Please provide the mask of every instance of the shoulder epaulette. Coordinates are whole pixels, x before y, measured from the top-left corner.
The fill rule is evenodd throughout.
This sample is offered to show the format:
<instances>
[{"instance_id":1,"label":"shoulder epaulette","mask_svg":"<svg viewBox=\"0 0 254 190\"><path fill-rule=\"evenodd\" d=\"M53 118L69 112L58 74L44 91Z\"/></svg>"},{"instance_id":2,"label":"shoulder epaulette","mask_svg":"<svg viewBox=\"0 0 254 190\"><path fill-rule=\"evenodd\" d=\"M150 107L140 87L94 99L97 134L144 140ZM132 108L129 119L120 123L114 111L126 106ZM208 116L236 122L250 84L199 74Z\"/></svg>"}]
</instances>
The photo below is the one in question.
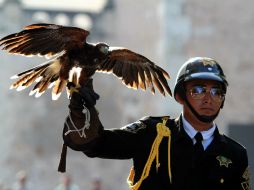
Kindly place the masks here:
<instances>
[{"instance_id":1,"label":"shoulder epaulette","mask_svg":"<svg viewBox=\"0 0 254 190\"><path fill-rule=\"evenodd\" d=\"M140 121L146 123L156 123L160 122L165 118L169 119L171 117L169 116L148 116L141 118Z\"/></svg>"},{"instance_id":2,"label":"shoulder epaulette","mask_svg":"<svg viewBox=\"0 0 254 190\"><path fill-rule=\"evenodd\" d=\"M146 116L142 118L135 122L125 126L121 128L121 129L129 131L135 132L139 130L147 127L148 126L156 126L157 123L162 122L163 118L165 118L169 119L169 116L156 117L150 116Z\"/></svg>"}]
</instances>

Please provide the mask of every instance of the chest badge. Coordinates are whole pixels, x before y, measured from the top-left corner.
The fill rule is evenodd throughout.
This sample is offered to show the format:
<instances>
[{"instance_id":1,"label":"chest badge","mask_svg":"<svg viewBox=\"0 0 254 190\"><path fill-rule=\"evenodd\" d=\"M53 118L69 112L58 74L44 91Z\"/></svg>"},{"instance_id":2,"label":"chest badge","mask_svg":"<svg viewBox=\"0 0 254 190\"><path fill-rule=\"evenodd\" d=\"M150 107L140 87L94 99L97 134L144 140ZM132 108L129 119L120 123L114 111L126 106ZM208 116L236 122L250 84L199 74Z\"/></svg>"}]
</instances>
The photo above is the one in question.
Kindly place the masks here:
<instances>
[{"instance_id":1,"label":"chest badge","mask_svg":"<svg viewBox=\"0 0 254 190\"><path fill-rule=\"evenodd\" d=\"M232 161L229 159L223 156L220 155L215 158L219 161L220 166L224 166L228 168L229 164L232 164Z\"/></svg>"}]
</instances>

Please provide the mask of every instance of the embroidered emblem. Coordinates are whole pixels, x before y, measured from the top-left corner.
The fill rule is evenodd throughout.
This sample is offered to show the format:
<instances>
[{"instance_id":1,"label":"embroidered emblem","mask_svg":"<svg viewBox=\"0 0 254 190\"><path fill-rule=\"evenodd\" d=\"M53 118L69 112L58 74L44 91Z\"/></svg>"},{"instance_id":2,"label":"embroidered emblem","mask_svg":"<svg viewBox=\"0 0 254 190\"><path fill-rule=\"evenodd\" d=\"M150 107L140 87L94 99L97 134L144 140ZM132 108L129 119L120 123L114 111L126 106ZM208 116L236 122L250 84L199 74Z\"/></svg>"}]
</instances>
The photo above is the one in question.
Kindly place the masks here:
<instances>
[{"instance_id":1,"label":"embroidered emblem","mask_svg":"<svg viewBox=\"0 0 254 190\"><path fill-rule=\"evenodd\" d=\"M249 168L248 166L242 176L245 180L249 180L250 179L250 175Z\"/></svg>"},{"instance_id":2,"label":"embroidered emblem","mask_svg":"<svg viewBox=\"0 0 254 190\"><path fill-rule=\"evenodd\" d=\"M216 62L214 60L207 58L205 59L203 59L203 65L206 66L208 65L213 66Z\"/></svg>"},{"instance_id":3,"label":"embroidered emblem","mask_svg":"<svg viewBox=\"0 0 254 190\"><path fill-rule=\"evenodd\" d=\"M244 190L250 190L250 186L249 182L242 182L241 185Z\"/></svg>"},{"instance_id":4,"label":"embroidered emblem","mask_svg":"<svg viewBox=\"0 0 254 190\"><path fill-rule=\"evenodd\" d=\"M232 162L231 160L225 157L220 155L221 156L217 156L216 158L219 162L220 166L224 166L228 168L229 164L233 163Z\"/></svg>"},{"instance_id":5,"label":"embroidered emblem","mask_svg":"<svg viewBox=\"0 0 254 190\"><path fill-rule=\"evenodd\" d=\"M250 176L249 167L247 167L244 172L242 176L242 177L244 180L245 181L241 183L242 188L245 190L250 190Z\"/></svg>"},{"instance_id":6,"label":"embroidered emblem","mask_svg":"<svg viewBox=\"0 0 254 190\"><path fill-rule=\"evenodd\" d=\"M129 125L123 127L120 129L132 132L136 132L140 129L142 129L146 127L146 125L144 123L140 122L137 122L133 123Z\"/></svg>"}]
</instances>

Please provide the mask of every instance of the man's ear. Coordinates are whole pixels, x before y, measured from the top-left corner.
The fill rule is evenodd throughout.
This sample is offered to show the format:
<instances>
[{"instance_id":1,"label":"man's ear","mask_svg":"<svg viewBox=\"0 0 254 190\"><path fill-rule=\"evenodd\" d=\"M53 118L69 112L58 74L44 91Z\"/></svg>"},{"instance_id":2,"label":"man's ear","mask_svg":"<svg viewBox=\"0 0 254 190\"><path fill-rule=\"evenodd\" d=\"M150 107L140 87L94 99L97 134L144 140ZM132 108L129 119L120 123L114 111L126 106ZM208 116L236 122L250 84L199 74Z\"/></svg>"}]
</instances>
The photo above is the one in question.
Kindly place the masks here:
<instances>
[{"instance_id":1,"label":"man's ear","mask_svg":"<svg viewBox=\"0 0 254 190\"><path fill-rule=\"evenodd\" d=\"M182 97L177 93L176 92L175 98L178 103L182 105L183 105L184 101Z\"/></svg>"}]
</instances>

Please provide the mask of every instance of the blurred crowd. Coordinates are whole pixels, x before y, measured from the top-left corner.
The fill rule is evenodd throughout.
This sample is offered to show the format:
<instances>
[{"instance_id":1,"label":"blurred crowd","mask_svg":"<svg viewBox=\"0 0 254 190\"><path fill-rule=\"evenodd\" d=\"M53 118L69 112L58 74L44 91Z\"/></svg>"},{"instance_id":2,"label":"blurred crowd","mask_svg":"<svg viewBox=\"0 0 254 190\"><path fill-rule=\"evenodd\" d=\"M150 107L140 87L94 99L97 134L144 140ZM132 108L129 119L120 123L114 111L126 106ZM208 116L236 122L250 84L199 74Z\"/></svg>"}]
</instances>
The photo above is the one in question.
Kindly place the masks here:
<instances>
[{"instance_id":1,"label":"blurred crowd","mask_svg":"<svg viewBox=\"0 0 254 190\"><path fill-rule=\"evenodd\" d=\"M16 179L14 183L11 187L7 186L3 183L5 182L0 181L0 190L34 190L37 188L32 186L28 178L28 176L26 172L22 170L23 171L19 171L16 175ZM53 190L82 190L79 186L72 181L72 178L70 174L66 174L66 173L60 176L59 182ZM91 181L91 182L90 186L88 190L102 190L102 181L100 177L93 177Z\"/></svg>"}]
</instances>

